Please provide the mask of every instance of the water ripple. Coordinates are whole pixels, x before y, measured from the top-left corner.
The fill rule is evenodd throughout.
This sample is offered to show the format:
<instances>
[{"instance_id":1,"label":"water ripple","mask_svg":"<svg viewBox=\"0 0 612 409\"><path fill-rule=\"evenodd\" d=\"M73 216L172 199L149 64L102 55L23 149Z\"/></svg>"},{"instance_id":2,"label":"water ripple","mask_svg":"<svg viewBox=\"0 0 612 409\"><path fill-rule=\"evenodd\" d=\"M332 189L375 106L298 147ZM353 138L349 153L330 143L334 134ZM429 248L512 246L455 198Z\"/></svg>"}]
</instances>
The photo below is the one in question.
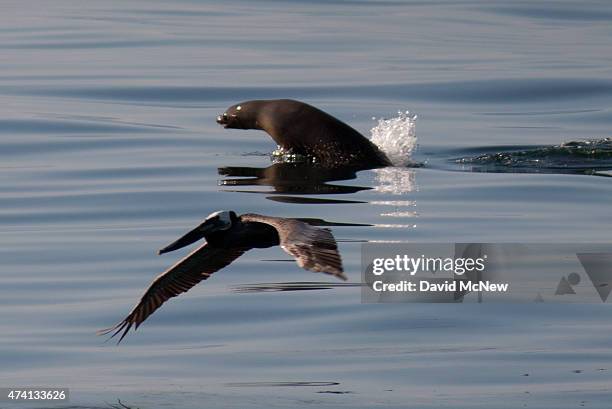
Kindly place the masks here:
<instances>
[{"instance_id":1,"label":"water ripple","mask_svg":"<svg viewBox=\"0 0 612 409\"><path fill-rule=\"evenodd\" d=\"M332 94L338 97L347 97L365 99L390 99L475 103L509 103L551 101L605 96L612 97L612 81L608 79L587 78L501 78L499 79L413 83L381 84L347 86L343 85L335 86L248 87L218 86L209 87L173 85L129 86L91 87L86 86L74 87L56 87L50 86L30 87L0 86L0 91L9 94L46 96L92 100L103 100L145 102L176 102L189 103L219 101L238 101L250 99L297 97L298 98L320 98Z\"/></svg>"},{"instance_id":2,"label":"water ripple","mask_svg":"<svg viewBox=\"0 0 612 409\"><path fill-rule=\"evenodd\" d=\"M141 124L129 124L109 123L86 121L54 120L50 119L0 119L0 134L79 134L108 133L147 133L158 132L160 127L155 125Z\"/></svg>"},{"instance_id":3,"label":"water ripple","mask_svg":"<svg viewBox=\"0 0 612 409\"><path fill-rule=\"evenodd\" d=\"M503 15L512 16L525 17L535 19L554 20L577 21L586 21L593 22L608 21L612 20L612 12L600 8L594 9L589 9L582 6L577 3L576 5L567 5L549 4L545 7L538 5L525 4L505 5L497 7L485 8L484 10Z\"/></svg>"}]
</instances>

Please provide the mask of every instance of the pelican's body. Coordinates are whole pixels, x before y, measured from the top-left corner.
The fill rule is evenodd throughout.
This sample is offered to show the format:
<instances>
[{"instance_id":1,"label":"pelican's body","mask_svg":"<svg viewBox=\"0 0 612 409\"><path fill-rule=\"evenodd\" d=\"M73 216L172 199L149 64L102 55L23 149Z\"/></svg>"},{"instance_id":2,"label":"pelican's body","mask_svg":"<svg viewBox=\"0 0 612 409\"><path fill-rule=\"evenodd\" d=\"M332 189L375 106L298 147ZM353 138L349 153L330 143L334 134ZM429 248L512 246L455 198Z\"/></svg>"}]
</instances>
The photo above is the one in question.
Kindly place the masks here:
<instances>
[{"instance_id":1,"label":"pelican's body","mask_svg":"<svg viewBox=\"0 0 612 409\"><path fill-rule=\"evenodd\" d=\"M279 245L279 236L277 230L269 224L247 220L243 220L243 216L232 217L231 227L226 230L217 231L205 236L208 245L221 248L266 248ZM166 251L159 251L162 253Z\"/></svg>"},{"instance_id":2,"label":"pelican's body","mask_svg":"<svg viewBox=\"0 0 612 409\"><path fill-rule=\"evenodd\" d=\"M105 334L115 331L112 336L122 332L119 342L125 337L132 326L136 328L168 299L187 291L200 282L231 263L245 252L253 248L266 248L279 245L289 254L293 256L300 267L316 272L324 272L346 280L335 240L328 229L315 228L299 220L251 214L236 215L234 211L220 211L209 215L203 223L158 252L162 254L187 246L202 238L207 242L156 278L144 294L139 302L125 319L113 327L99 332Z\"/></svg>"}]
</instances>

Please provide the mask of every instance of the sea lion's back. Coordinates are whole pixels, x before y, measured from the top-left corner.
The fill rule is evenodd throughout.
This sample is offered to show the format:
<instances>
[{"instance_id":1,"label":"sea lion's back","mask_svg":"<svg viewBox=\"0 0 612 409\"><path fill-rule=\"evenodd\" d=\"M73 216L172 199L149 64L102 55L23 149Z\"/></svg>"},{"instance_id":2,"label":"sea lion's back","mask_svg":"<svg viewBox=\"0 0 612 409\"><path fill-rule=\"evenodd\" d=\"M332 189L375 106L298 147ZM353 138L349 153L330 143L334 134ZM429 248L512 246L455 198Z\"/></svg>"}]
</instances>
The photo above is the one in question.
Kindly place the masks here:
<instances>
[{"instance_id":1,"label":"sea lion's back","mask_svg":"<svg viewBox=\"0 0 612 409\"><path fill-rule=\"evenodd\" d=\"M289 99L258 101L258 125L269 134L277 144L296 153L312 156L323 162L330 164L358 164L365 167L376 167L390 165L389 161L385 154L378 149L378 147L349 125L329 114L313 106L300 101Z\"/></svg>"}]
</instances>

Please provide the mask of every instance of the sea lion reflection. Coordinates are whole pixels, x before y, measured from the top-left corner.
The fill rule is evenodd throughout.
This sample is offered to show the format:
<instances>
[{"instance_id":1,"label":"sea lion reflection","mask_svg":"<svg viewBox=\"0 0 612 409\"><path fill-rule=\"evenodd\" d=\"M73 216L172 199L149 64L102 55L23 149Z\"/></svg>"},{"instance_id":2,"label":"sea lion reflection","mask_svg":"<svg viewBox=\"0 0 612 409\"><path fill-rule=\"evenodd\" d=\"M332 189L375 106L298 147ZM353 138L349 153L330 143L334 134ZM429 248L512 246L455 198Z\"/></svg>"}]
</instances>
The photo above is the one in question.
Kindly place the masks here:
<instances>
[{"instance_id":1,"label":"sea lion reflection","mask_svg":"<svg viewBox=\"0 0 612 409\"><path fill-rule=\"evenodd\" d=\"M276 163L265 168L243 167L224 167L218 169L219 175L226 176L224 180L220 181L221 186L270 186L274 190L259 191L248 190L248 192L294 194L348 194L370 189L371 187L363 186L327 184L333 181L351 180L356 178L357 167L339 167L331 168L304 163Z\"/></svg>"}]
</instances>

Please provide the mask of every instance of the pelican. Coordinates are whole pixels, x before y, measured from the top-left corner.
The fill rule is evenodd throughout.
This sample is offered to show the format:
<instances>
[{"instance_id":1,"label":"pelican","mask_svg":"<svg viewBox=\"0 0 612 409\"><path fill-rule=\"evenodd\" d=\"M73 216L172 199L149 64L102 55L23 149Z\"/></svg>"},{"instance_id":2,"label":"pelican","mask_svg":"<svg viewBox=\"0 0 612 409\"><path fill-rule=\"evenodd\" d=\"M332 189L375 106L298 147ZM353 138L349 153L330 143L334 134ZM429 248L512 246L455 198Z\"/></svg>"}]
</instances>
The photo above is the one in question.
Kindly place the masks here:
<instances>
[{"instance_id":1,"label":"pelican","mask_svg":"<svg viewBox=\"0 0 612 409\"><path fill-rule=\"evenodd\" d=\"M247 251L254 248L266 248L279 245L287 253L294 257L299 266L309 271L326 273L346 280L336 242L329 229L313 227L304 222L294 219L266 216L255 214L243 214L239 216L233 211L220 211L210 214L201 224L158 252L162 254L182 248L204 238L207 242L155 278L138 303L124 319L112 327L97 332L100 336L113 332L111 339L121 332L119 344L134 325L134 331L167 300L189 290L201 281L208 279L213 273L227 266Z\"/></svg>"}]
</instances>

